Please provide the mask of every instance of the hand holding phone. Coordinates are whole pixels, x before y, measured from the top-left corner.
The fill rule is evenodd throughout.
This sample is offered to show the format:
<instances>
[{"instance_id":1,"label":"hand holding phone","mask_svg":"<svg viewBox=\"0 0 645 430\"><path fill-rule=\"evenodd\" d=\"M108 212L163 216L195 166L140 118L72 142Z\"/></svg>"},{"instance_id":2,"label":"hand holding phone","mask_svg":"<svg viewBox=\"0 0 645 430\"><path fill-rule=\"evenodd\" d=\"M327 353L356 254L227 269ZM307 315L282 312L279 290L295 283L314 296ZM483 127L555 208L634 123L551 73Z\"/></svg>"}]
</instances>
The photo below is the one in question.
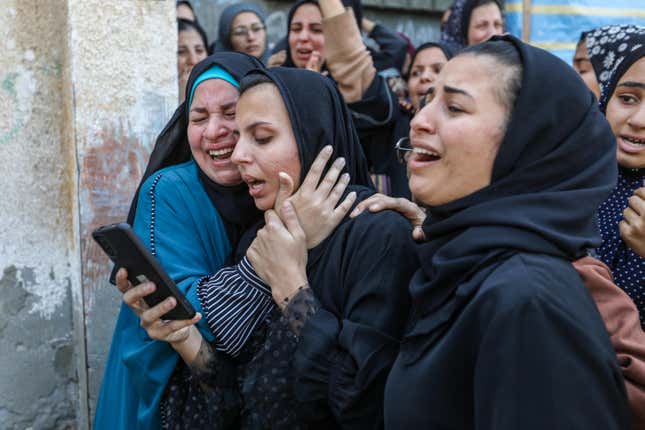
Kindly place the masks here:
<instances>
[{"instance_id":1,"label":"hand holding phone","mask_svg":"<svg viewBox=\"0 0 645 430\"><path fill-rule=\"evenodd\" d=\"M175 298L176 306L160 317L165 320L189 320L195 317L196 312L190 303L167 274L161 265L143 244L129 225L125 223L119 223L101 227L92 232L93 237L117 267L126 268L128 281L134 286L150 281L154 283L157 288L149 294L142 298L149 307L153 307L170 297Z\"/></svg>"}]
</instances>

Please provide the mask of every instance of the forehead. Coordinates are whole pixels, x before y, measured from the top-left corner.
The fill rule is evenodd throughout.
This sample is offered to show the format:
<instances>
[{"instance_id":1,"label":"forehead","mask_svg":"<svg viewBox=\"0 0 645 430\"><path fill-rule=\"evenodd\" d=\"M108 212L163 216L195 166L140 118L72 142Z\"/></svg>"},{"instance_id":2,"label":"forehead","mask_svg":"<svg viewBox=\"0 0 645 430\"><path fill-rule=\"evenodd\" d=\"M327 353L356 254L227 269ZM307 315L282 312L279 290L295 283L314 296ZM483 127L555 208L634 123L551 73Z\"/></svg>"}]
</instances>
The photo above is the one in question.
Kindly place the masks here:
<instances>
[{"instance_id":1,"label":"forehead","mask_svg":"<svg viewBox=\"0 0 645 430\"><path fill-rule=\"evenodd\" d=\"M628 81L632 82L645 83L645 57L642 57L629 67L627 70L619 80L619 84Z\"/></svg>"},{"instance_id":2,"label":"forehead","mask_svg":"<svg viewBox=\"0 0 645 430\"><path fill-rule=\"evenodd\" d=\"M441 49L437 47L430 47L424 49L417 54L414 62L414 66L425 64L433 64L439 62L446 62L447 58Z\"/></svg>"},{"instance_id":3,"label":"forehead","mask_svg":"<svg viewBox=\"0 0 645 430\"><path fill-rule=\"evenodd\" d=\"M322 18L320 10L317 6L313 4L308 3L299 7L295 12L292 19L292 23L299 22L321 22Z\"/></svg>"},{"instance_id":4,"label":"forehead","mask_svg":"<svg viewBox=\"0 0 645 430\"><path fill-rule=\"evenodd\" d=\"M208 79L198 85L193 94L193 99L191 107L198 105L201 106L215 106L228 104L236 101L239 95L237 88L222 79Z\"/></svg>"},{"instance_id":5,"label":"forehead","mask_svg":"<svg viewBox=\"0 0 645 430\"><path fill-rule=\"evenodd\" d=\"M497 19L501 19L501 12L497 4L493 3L489 3L484 5L479 6L474 9L471 14L471 21L487 19L492 20Z\"/></svg>"},{"instance_id":6,"label":"forehead","mask_svg":"<svg viewBox=\"0 0 645 430\"><path fill-rule=\"evenodd\" d=\"M236 118L241 129L252 122L259 121L268 122L274 125L284 126L290 124L289 116L282 97L278 89L275 85L267 83L263 83L246 90L239 100L236 113Z\"/></svg>"},{"instance_id":7,"label":"forehead","mask_svg":"<svg viewBox=\"0 0 645 430\"><path fill-rule=\"evenodd\" d=\"M203 44L203 41L201 37L198 32L192 29L184 30L178 33L178 43L181 44L193 45L198 44Z\"/></svg>"},{"instance_id":8,"label":"forehead","mask_svg":"<svg viewBox=\"0 0 645 430\"><path fill-rule=\"evenodd\" d=\"M255 13L248 11L242 12L235 16L232 22L232 26L246 25L256 23L260 23L261 21L259 17Z\"/></svg>"},{"instance_id":9,"label":"forehead","mask_svg":"<svg viewBox=\"0 0 645 430\"><path fill-rule=\"evenodd\" d=\"M577 47L574 56L576 58L588 58L588 52L586 46L586 41L583 40Z\"/></svg>"},{"instance_id":10,"label":"forehead","mask_svg":"<svg viewBox=\"0 0 645 430\"><path fill-rule=\"evenodd\" d=\"M500 76L497 63L491 57L468 54L460 55L447 62L440 72L437 82L437 87L444 86L448 86L460 89L466 91L476 100L480 99L483 100L495 97L495 90L500 83Z\"/></svg>"}]
</instances>

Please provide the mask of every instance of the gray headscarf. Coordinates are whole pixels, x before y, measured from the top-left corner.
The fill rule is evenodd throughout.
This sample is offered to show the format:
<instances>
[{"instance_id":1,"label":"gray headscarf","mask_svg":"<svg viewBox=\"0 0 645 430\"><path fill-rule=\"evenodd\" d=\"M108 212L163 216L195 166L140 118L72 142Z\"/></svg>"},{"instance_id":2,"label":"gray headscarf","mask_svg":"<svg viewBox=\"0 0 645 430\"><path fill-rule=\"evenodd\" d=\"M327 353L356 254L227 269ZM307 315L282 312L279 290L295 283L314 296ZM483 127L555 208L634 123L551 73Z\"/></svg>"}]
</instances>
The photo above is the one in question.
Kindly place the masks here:
<instances>
[{"instance_id":1,"label":"gray headscarf","mask_svg":"<svg viewBox=\"0 0 645 430\"><path fill-rule=\"evenodd\" d=\"M227 6L222 12L219 19L218 32L218 39L214 47L213 51L230 51L234 50L230 40L233 21L238 14L245 12L251 12L257 15L262 23L265 24L266 18L266 13L258 6L253 4L239 3ZM265 49L260 59L265 64L269 54L265 41Z\"/></svg>"}]
</instances>

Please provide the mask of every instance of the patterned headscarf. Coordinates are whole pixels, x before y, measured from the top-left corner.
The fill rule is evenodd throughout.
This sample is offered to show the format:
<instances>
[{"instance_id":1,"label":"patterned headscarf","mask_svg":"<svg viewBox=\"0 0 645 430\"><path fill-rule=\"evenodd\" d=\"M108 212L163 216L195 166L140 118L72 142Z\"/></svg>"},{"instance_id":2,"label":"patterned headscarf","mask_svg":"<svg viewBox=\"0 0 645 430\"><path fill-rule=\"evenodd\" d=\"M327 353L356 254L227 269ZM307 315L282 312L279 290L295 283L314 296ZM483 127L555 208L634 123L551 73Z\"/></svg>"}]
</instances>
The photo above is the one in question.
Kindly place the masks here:
<instances>
[{"instance_id":1,"label":"patterned headscarf","mask_svg":"<svg viewBox=\"0 0 645 430\"><path fill-rule=\"evenodd\" d=\"M620 287L633 299L640 313L641 324L645 329L645 260L628 247L620 235L619 224L623 219L623 212L629 203L629 199L637 189L643 186L645 179L645 169L628 169L619 166L618 182L612 193L600 206L598 212L598 222L603 244L597 249L597 256L612 269L615 283ZM586 45L601 91L600 100L600 109L604 112L619 80L634 63L645 56L645 27L630 25L616 25L603 27L587 32Z\"/></svg>"},{"instance_id":2,"label":"patterned headscarf","mask_svg":"<svg viewBox=\"0 0 645 430\"><path fill-rule=\"evenodd\" d=\"M643 48L645 43L645 27L633 25L612 25L598 28L586 33L586 47L600 87L601 93L599 103L603 113L619 79L632 64L624 63L626 57L634 58L631 53Z\"/></svg>"},{"instance_id":3,"label":"patterned headscarf","mask_svg":"<svg viewBox=\"0 0 645 430\"><path fill-rule=\"evenodd\" d=\"M455 53L467 45L467 41L463 38L463 26L469 23L462 23L464 8L466 4L467 0L455 0L449 9L451 13L446 23L442 28L440 41L450 46Z\"/></svg>"}]
</instances>

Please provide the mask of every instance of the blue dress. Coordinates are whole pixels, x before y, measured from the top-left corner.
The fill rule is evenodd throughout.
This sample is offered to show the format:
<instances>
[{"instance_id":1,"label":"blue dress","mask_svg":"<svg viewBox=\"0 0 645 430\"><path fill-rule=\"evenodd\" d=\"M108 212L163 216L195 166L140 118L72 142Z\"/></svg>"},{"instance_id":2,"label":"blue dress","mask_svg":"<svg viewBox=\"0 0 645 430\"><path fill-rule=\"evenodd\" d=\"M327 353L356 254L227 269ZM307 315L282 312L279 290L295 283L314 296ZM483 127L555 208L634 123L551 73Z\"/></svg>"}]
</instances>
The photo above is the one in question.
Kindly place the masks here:
<instances>
[{"instance_id":1,"label":"blue dress","mask_svg":"<svg viewBox=\"0 0 645 430\"><path fill-rule=\"evenodd\" d=\"M223 222L206 193L199 179L195 162L191 161L163 169L148 178L141 187L133 228L198 312L202 312L197 293L197 285L202 278L212 274L222 268L231 249ZM139 324L139 319L126 305L122 304L111 344L98 402L94 425L95 430L135 429L160 429L161 425L159 406L166 385L180 357L167 342L151 340ZM210 342L214 338L203 318L197 325L205 339Z\"/></svg>"}]
</instances>

